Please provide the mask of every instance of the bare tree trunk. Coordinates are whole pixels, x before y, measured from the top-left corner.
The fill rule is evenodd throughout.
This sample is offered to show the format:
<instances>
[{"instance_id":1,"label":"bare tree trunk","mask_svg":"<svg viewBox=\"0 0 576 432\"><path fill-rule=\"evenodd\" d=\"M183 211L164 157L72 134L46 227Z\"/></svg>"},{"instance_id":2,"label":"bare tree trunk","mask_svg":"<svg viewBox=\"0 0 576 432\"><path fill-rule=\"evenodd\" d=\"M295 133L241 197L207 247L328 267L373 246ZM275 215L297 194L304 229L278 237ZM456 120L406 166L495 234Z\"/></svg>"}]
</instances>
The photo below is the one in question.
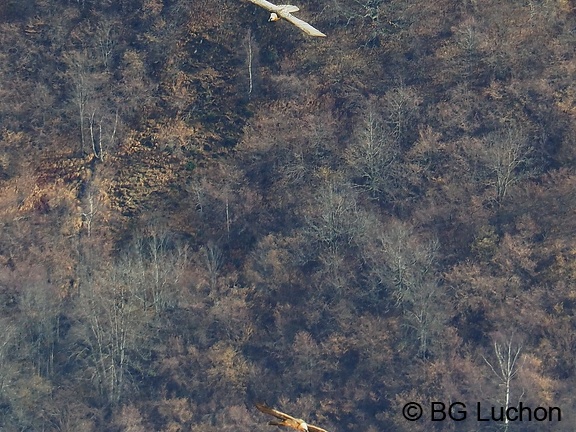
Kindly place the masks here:
<instances>
[{"instance_id":1,"label":"bare tree trunk","mask_svg":"<svg viewBox=\"0 0 576 432\"><path fill-rule=\"evenodd\" d=\"M85 147L85 123L84 121L86 113L87 93L85 82L85 77L81 72L77 79L76 87L76 91L75 98L78 109L80 129L80 133L81 155L84 155Z\"/></svg>"},{"instance_id":2,"label":"bare tree trunk","mask_svg":"<svg viewBox=\"0 0 576 432\"><path fill-rule=\"evenodd\" d=\"M210 287L212 290L216 288L217 279L219 275L222 264L222 254L218 246L211 242L210 241L207 245L202 248L203 250L207 272L208 272L209 280Z\"/></svg>"},{"instance_id":3,"label":"bare tree trunk","mask_svg":"<svg viewBox=\"0 0 576 432\"><path fill-rule=\"evenodd\" d=\"M110 63L110 61L114 48L116 42L114 38L114 27L113 23L107 20L102 20L99 24L96 30L96 44L100 54L103 67L108 70Z\"/></svg>"},{"instance_id":4,"label":"bare tree trunk","mask_svg":"<svg viewBox=\"0 0 576 432\"><path fill-rule=\"evenodd\" d=\"M513 341L513 335L502 343L494 341L493 345L496 359L496 364L491 363L484 356L483 358L486 363L494 374L498 379L503 390L504 396L503 406L505 414L511 405L512 391L512 382L517 375L522 366L519 362L522 349L522 345L515 345ZM508 431L509 425L508 415L504 415L504 431Z\"/></svg>"},{"instance_id":5,"label":"bare tree trunk","mask_svg":"<svg viewBox=\"0 0 576 432\"><path fill-rule=\"evenodd\" d=\"M258 62L258 44L256 43L250 30L248 30L246 35L242 41L242 45L240 49L240 55L244 56L243 61L247 68L248 76L248 90L247 94L250 98L255 89L256 79L256 69Z\"/></svg>"},{"instance_id":6,"label":"bare tree trunk","mask_svg":"<svg viewBox=\"0 0 576 432\"><path fill-rule=\"evenodd\" d=\"M97 125L98 130L95 134L94 129L95 123L94 119L95 115L95 110L91 115L89 124L90 134L92 149L94 155L98 160L104 161L104 148L103 139L106 139L106 147L109 148L113 145L116 134L118 123L119 116L118 115L118 110L116 110L112 127L112 129L107 138L104 135L102 124L105 120L104 117L100 119Z\"/></svg>"},{"instance_id":7,"label":"bare tree trunk","mask_svg":"<svg viewBox=\"0 0 576 432\"><path fill-rule=\"evenodd\" d=\"M252 62L253 58L252 49L252 39L250 30L248 30L247 38L248 50L247 60L248 64L249 80L249 89L248 93L249 95L252 93L253 87Z\"/></svg>"}]
</instances>

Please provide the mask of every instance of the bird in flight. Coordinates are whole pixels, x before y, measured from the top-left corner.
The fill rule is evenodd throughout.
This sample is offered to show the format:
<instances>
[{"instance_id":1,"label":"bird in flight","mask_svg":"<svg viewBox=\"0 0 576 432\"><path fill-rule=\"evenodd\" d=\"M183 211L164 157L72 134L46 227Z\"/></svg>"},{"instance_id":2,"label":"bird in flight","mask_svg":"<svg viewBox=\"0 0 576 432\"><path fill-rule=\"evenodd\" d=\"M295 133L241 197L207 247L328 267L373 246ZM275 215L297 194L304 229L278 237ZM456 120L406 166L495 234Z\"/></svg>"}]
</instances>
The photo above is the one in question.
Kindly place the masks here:
<instances>
[{"instance_id":1,"label":"bird in flight","mask_svg":"<svg viewBox=\"0 0 576 432\"><path fill-rule=\"evenodd\" d=\"M307 424L304 420L295 418L289 415L274 409L266 406L262 404L256 403L256 408L260 411L267 414L271 415L281 420L282 421L271 421L267 424L272 425L280 427L288 427L296 430L302 432L329 432L324 429L313 425Z\"/></svg>"},{"instance_id":2,"label":"bird in flight","mask_svg":"<svg viewBox=\"0 0 576 432\"><path fill-rule=\"evenodd\" d=\"M299 10L298 6L286 5L275 5L265 0L249 0L253 3L271 12L269 21L277 21L283 18L308 34L312 36L325 37L326 35L308 23L290 14Z\"/></svg>"}]
</instances>

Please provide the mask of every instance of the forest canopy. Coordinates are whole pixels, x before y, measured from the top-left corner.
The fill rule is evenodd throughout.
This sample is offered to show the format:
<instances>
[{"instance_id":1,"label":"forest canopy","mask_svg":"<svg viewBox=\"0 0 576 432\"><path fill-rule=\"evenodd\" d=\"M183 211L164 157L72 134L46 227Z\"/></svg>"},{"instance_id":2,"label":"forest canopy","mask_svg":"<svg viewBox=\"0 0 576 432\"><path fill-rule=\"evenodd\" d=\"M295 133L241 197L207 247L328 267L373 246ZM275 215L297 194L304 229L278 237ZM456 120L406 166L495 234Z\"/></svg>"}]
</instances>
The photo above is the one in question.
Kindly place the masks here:
<instances>
[{"instance_id":1,"label":"forest canopy","mask_svg":"<svg viewBox=\"0 0 576 432\"><path fill-rule=\"evenodd\" d=\"M301 0L298 16L325 32L326 38L311 38L287 22L267 23L269 12L242 0L7 0L0 2L0 362L0 429L8 431L234 431L273 430L253 405L262 401L332 431L470 431L475 430L572 431L575 417L576 209L576 6L572 0L545 1ZM408 401L428 406L434 401L509 407L560 407L561 422L408 422L401 414Z\"/></svg>"}]
</instances>

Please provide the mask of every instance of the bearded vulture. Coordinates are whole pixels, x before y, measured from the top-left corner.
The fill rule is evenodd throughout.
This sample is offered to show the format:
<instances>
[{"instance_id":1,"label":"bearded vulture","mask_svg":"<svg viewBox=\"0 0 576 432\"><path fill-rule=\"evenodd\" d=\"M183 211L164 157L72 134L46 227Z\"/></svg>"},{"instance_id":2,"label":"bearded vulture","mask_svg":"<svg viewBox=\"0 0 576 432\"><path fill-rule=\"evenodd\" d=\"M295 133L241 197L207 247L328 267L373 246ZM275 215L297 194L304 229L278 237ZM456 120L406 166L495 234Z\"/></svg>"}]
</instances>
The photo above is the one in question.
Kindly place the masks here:
<instances>
[{"instance_id":1,"label":"bearded vulture","mask_svg":"<svg viewBox=\"0 0 576 432\"><path fill-rule=\"evenodd\" d=\"M256 408L262 412L274 416L282 421L271 421L267 424L272 425L280 427L286 427L294 429L300 432L329 432L324 429L313 425L307 424L304 420L295 418L289 415L274 409L268 407L262 404L257 403Z\"/></svg>"},{"instance_id":2,"label":"bearded vulture","mask_svg":"<svg viewBox=\"0 0 576 432\"><path fill-rule=\"evenodd\" d=\"M277 21L283 18L308 34L312 36L325 37L326 35L308 23L290 14L299 10L298 6L286 5L275 5L265 0L249 0L253 3L271 12L269 21Z\"/></svg>"}]
</instances>

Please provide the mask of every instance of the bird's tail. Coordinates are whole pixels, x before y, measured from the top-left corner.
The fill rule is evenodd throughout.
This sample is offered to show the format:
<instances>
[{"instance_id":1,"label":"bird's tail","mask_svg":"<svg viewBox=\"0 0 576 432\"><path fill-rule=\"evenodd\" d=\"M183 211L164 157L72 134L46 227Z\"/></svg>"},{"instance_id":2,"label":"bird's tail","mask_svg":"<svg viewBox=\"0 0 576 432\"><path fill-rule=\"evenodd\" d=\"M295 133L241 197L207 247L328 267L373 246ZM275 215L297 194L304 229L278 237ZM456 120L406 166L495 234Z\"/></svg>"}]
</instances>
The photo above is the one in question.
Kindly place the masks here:
<instances>
[{"instance_id":1,"label":"bird's tail","mask_svg":"<svg viewBox=\"0 0 576 432\"><path fill-rule=\"evenodd\" d=\"M267 424L270 425L279 426L283 426L283 422L275 421L271 421Z\"/></svg>"}]
</instances>

